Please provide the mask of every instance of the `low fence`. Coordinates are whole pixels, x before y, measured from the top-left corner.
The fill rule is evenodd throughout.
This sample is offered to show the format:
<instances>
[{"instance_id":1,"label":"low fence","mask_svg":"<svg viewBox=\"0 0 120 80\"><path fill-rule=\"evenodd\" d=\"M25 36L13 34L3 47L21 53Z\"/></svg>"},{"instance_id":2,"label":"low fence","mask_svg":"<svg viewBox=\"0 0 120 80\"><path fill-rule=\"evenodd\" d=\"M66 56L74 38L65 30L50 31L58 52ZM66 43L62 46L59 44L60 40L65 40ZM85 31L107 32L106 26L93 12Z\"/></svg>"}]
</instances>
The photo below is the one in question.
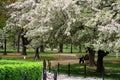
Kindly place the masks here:
<instances>
[{"instance_id":1,"label":"low fence","mask_svg":"<svg viewBox=\"0 0 120 80\"><path fill-rule=\"evenodd\" d=\"M60 63L58 62L57 66L54 70L53 72L52 70L53 74L49 73L51 72L51 63L48 59L47 61L45 59L43 62L43 80L57 80L57 74L59 74L60 70ZM69 77L70 75L71 77L71 65L72 64L68 63L67 72ZM86 77L87 72L86 65L85 63L83 67L84 67L84 73L83 71L84 77L85 79ZM104 80L104 73L102 73L102 80ZM46 70L46 66L47 67L48 69L48 71ZM46 63L49 65L47 66L46 65Z\"/></svg>"},{"instance_id":2,"label":"low fence","mask_svg":"<svg viewBox=\"0 0 120 80\"><path fill-rule=\"evenodd\" d=\"M47 72L45 68L43 68L43 79L41 80L57 80L57 70L55 69L53 74L48 72Z\"/></svg>"},{"instance_id":3,"label":"low fence","mask_svg":"<svg viewBox=\"0 0 120 80\"><path fill-rule=\"evenodd\" d=\"M26 71L24 74L23 80L28 80L27 77Z\"/></svg>"},{"instance_id":4,"label":"low fence","mask_svg":"<svg viewBox=\"0 0 120 80\"><path fill-rule=\"evenodd\" d=\"M48 61L48 65L49 72L48 71L47 73L46 66L46 61L44 59L43 64L43 80L57 80L57 71L59 70L55 69L54 68L54 73L52 74L53 73L48 73L51 71L51 63L52 62Z\"/></svg>"}]
</instances>

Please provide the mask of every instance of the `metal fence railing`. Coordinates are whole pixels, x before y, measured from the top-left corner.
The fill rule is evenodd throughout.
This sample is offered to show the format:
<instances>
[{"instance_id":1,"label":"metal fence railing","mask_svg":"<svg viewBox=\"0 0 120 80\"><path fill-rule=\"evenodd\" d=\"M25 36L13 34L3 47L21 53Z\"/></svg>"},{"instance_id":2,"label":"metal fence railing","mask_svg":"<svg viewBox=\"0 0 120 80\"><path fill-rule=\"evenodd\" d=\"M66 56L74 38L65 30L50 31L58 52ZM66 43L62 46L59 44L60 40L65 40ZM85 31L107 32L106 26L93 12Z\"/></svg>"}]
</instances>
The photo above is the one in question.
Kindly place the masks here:
<instances>
[{"instance_id":1,"label":"metal fence railing","mask_svg":"<svg viewBox=\"0 0 120 80\"><path fill-rule=\"evenodd\" d=\"M51 73L51 63L48 59L48 61L44 60L43 63L43 80L57 80L57 75L59 74L60 70L60 66L61 66L59 62L58 63L56 67L58 68L54 69L53 73ZM72 74L71 69L71 65L72 64L68 63L67 72L68 72L68 76L71 76L71 72ZM84 73L84 78L86 78L87 72L86 65L85 63L83 67L84 67L83 75ZM46 69L46 62L49 62L47 64L49 65L47 66L48 68L48 72ZM104 80L104 71L102 74L102 80Z\"/></svg>"}]
</instances>

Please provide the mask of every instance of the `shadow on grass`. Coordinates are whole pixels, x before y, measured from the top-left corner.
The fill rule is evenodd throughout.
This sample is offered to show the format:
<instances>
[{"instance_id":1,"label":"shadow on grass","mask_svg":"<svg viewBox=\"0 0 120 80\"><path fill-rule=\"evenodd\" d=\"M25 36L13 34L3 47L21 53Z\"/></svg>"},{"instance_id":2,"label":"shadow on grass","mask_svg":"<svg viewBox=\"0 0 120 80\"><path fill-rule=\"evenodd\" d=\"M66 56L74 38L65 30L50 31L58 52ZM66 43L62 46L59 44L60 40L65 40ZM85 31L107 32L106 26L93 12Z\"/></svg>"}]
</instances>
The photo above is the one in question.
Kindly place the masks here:
<instances>
[{"instance_id":1,"label":"shadow on grass","mask_svg":"<svg viewBox=\"0 0 120 80\"><path fill-rule=\"evenodd\" d=\"M120 80L120 64L118 63L111 63L107 62L109 63L106 62L105 69L106 67L106 73L104 75L105 79L116 80ZM84 65L82 64L72 64L71 67L71 75L74 76L80 76L84 77ZM102 78L102 74L99 74L94 71L96 71L96 67L92 68L87 66L87 71L85 72L87 72L86 76L89 77L95 77ZM60 65L60 72L58 73L64 74L68 74L68 66L66 65ZM53 69L57 67L58 66L54 66L54 67L51 68ZM110 67L112 68L109 68Z\"/></svg>"}]
</instances>

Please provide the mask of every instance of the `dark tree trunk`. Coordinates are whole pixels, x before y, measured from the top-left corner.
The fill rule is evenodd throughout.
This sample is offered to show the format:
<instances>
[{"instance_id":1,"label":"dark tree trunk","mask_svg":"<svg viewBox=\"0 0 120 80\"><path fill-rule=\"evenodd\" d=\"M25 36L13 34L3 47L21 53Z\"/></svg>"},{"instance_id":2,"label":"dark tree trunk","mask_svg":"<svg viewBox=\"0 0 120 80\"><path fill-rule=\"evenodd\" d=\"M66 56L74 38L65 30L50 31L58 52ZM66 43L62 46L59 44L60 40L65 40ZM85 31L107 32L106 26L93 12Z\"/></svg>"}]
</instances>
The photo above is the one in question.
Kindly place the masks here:
<instances>
[{"instance_id":1,"label":"dark tree trunk","mask_svg":"<svg viewBox=\"0 0 120 80\"><path fill-rule=\"evenodd\" d=\"M55 44L51 43L48 45L50 46L50 50L53 51L54 47L54 45Z\"/></svg>"},{"instance_id":2,"label":"dark tree trunk","mask_svg":"<svg viewBox=\"0 0 120 80\"><path fill-rule=\"evenodd\" d=\"M34 59L37 60L41 59L40 58L39 55L39 48L36 48L35 51L35 55Z\"/></svg>"},{"instance_id":3,"label":"dark tree trunk","mask_svg":"<svg viewBox=\"0 0 120 80\"><path fill-rule=\"evenodd\" d=\"M26 37L25 39L23 35L21 36L22 40L22 55L27 55L26 50Z\"/></svg>"},{"instance_id":4,"label":"dark tree trunk","mask_svg":"<svg viewBox=\"0 0 120 80\"><path fill-rule=\"evenodd\" d=\"M72 42L71 45L71 53L73 53L72 48Z\"/></svg>"},{"instance_id":5,"label":"dark tree trunk","mask_svg":"<svg viewBox=\"0 0 120 80\"><path fill-rule=\"evenodd\" d=\"M18 32L18 36L17 47L17 51L19 54L20 50L20 31Z\"/></svg>"},{"instance_id":6,"label":"dark tree trunk","mask_svg":"<svg viewBox=\"0 0 120 80\"><path fill-rule=\"evenodd\" d=\"M98 73L102 73L105 72L103 64L103 57L107 55L108 54L110 53L108 52L106 52L102 50L99 50L98 53L97 66L97 71Z\"/></svg>"},{"instance_id":7,"label":"dark tree trunk","mask_svg":"<svg viewBox=\"0 0 120 80\"><path fill-rule=\"evenodd\" d=\"M79 46L79 53L81 53L82 52L81 43Z\"/></svg>"},{"instance_id":8,"label":"dark tree trunk","mask_svg":"<svg viewBox=\"0 0 120 80\"><path fill-rule=\"evenodd\" d=\"M15 51L16 47L16 39L14 35L14 37L13 40L14 38L13 43L13 48Z\"/></svg>"},{"instance_id":9,"label":"dark tree trunk","mask_svg":"<svg viewBox=\"0 0 120 80\"><path fill-rule=\"evenodd\" d=\"M53 45L50 46L51 50L52 52L54 48L54 46Z\"/></svg>"},{"instance_id":10,"label":"dark tree trunk","mask_svg":"<svg viewBox=\"0 0 120 80\"><path fill-rule=\"evenodd\" d=\"M103 60L103 56L101 55L102 53L99 54L98 52L98 56L97 65L97 72L100 73L104 72Z\"/></svg>"},{"instance_id":11,"label":"dark tree trunk","mask_svg":"<svg viewBox=\"0 0 120 80\"><path fill-rule=\"evenodd\" d=\"M63 53L63 44L61 42L59 45L58 53Z\"/></svg>"},{"instance_id":12,"label":"dark tree trunk","mask_svg":"<svg viewBox=\"0 0 120 80\"><path fill-rule=\"evenodd\" d=\"M87 50L88 55L89 53L89 66L91 67L95 66L95 59L94 61L95 55L95 51L91 48L88 47Z\"/></svg>"},{"instance_id":13,"label":"dark tree trunk","mask_svg":"<svg viewBox=\"0 0 120 80\"><path fill-rule=\"evenodd\" d=\"M44 52L44 45L40 45L40 52Z\"/></svg>"},{"instance_id":14,"label":"dark tree trunk","mask_svg":"<svg viewBox=\"0 0 120 80\"><path fill-rule=\"evenodd\" d=\"M7 55L6 47L6 43L7 41L5 37L4 42L4 51L3 55Z\"/></svg>"}]
</instances>

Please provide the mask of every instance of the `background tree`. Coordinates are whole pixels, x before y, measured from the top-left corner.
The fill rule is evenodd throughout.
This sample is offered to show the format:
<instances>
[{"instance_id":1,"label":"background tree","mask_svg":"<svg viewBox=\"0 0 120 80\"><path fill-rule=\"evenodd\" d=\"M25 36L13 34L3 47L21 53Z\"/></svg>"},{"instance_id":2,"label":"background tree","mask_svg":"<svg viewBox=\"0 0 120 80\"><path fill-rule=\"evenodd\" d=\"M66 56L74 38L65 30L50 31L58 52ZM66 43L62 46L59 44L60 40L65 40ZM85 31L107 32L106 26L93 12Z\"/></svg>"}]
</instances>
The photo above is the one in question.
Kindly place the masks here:
<instances>
[{"instance_id":1,"label":"background tree","mask_svg":"<svg viewBox=\"0 0 120 80\"><path fill-rule=\"evenodd\" d=\"M95 15L96 16L91 17L91 18L88 22L87 24L88 26L97 27L97 30L98 34L94 34L98 36L99 37L94 40L96 40L93 44L93 45L96 50L97 51L98 51L97 69L97 72L101 73L104 72L103 61L103 57L107 55L107 54L111 52L115 52L119 51L120 47L119 44L120 42L118 40L120 39L119 32L119 18L118 16L120 15L119 12L119 3L118 5L119 1L117 0L109 0L103 1L105 0L101 0L97 1L88 1L91 5L91 9L92 9Z\"/></svg>"},{"instance_id":2,"label":"background tree","mask_svg":"<svg viewBox=\"0 0 120 80\"><path fill-rule=\"evenodd\" d=\"M65 32L66 32L66 26L70 26L72 21L74 24L75 22L74 16L75 17L77 18L77 15L79 15L79 10L78 6L75 5L75 2L71 1L73 0L70 0L71 2L67 4L66 3L64 0L58 1L59 0L51 1L41 1L34 10L33 13L34 13L33 20L34 21L32 21L27 25L26 26L26 32L27 30L26 37L28 37L30 39L36 41L33 39L36 39L31 37L38 36L38 38L42 38L41 37L39 37L45 33L48 33L48 35L45 34L44 37L43 39L42 37L43 42L48 40L49 39L45 37L46 36L50 36L49 38L52 37L55 42L55 43L60 44L60 52L62 52L63 43L64 43L67 36ZM75 14L72 14L73 13Z\"/></svg>"},{"instance_id":3,"label":"background tree","mask_svg":"<svg viewBox=\"0 0 120 80\"><path fill-rule=\"evenodd\" d=\"M11 14L11 16L8 20L5 29L14 29L15 27L19 28L23 32L21 33L23 44L23 48L25 49L27 40L29 40L31 46L36 49L36 53L38 53L38 49L37 49L42 43L49 42L51 34L53 39L52 40L61 45L61 47L60 51L62 52L62 47L64 42L65 43L68 38L71 44L77 43L75 42L81 43L81 42L87 46L85 47L89 47L91 49L88 49L89 54L90 58L90 66L94 65L94 54L95 54L94 50L99 53L98 54L97 67L97 72L102 73L100 72L104 72L103 61L103 57L107 55L109 52L113 51L117 52L120 48L119 43L120 45L120 35L119 30L120 32L119 19L119 15L120 17L119 10L119 5L120 1L118 0L86 0L82 1L74 0L75 1L69 0L52 0L48 1L42 0L39 2L37 2L33 0L24 0L20 1L10 5L9 7L11 7L17 10Z\"/></svg>"},{"instance_id":4,"label":"background tree","mask_svg":"<svg viewBox=\"0 0 120 80\"><path fill-rule=\"evenodd\" d=\"M17 0L0 0L0 6L1 4L0 9L0 28L1 30L4 26L5 27L6 20L8 19L8 13L9 15L7 8L6 10L5 6L12 3L16 1ZM3 38L5 39L4 42L6 43L7 38ZM6 52L6 48L5 50L5 54L8 54ZM4 45L4 47L5 47L5 46Z\"/></svg>"},{"instance_id":5,"label":"background tree","mask_svg":"<svg viewBox=\"0 0 120 80\"><path fill-rule=\"evenodd\" d=\"M29 23L30 19L29 20L29 15L26 19L24 16L24 15L28 15L29 11L35 7L35 2L34 1L24 0L20 0L22 1L18 1L12 4L11 4L8 6L6 7L13 9L10 11L13 11L10 16L6 23L6 27L4 27L4 30L7 32L11 30L19 31L18 32L18 39L21 35L22 45L22 54L25 55L26 55L26 46L28 43L28 42L27 38L24 37L25 33L25 31L24 26Z\"/></svg>"}]
</instances>

